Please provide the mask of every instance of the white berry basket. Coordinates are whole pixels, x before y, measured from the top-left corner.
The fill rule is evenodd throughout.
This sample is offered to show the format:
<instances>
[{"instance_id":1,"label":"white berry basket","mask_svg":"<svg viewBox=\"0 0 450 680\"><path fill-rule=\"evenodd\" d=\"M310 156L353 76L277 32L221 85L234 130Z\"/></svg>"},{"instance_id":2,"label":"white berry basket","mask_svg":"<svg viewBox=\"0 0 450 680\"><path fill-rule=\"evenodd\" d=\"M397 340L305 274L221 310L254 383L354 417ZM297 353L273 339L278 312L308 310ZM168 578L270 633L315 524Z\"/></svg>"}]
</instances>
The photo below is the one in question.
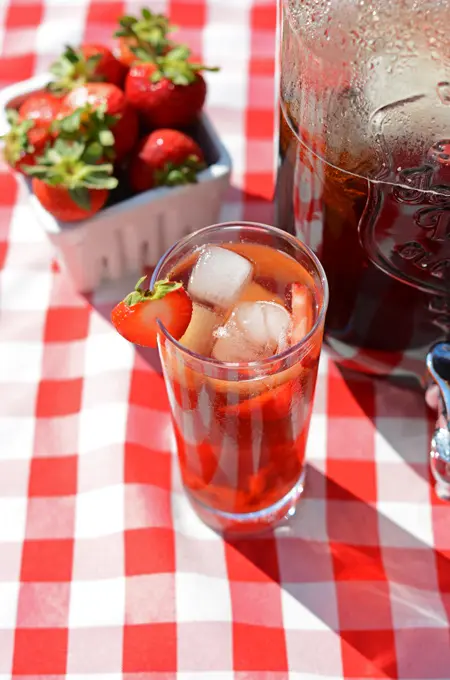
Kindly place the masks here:
<instances>
[{"instance_id":1,"label":"white berry basket","mask_svg":"<svg viewBox=\"0 0 450 680\"><path fill-rule=\"evenodd\" d=\"M153 267L164 252L180 238L190 232L218 221L223 197L228 187L231 169L231 159L206 115L202 114L195 136L205 155L209 167L199 173L197 183L178 187L153 189L119 201L105 208L91 218L75 223L67 223L57 220L41 206L31 190L31 182L21 174L16 175L26 188L32 206L39 222L58 251L61 262L79 292L90 292L96 289L102 282L116 280L128 275L139 274L146 267ZM43 89L50 80L49 74L43 74L2 89L0 93L0 134L7 132L6 108L17 107L26 96Z\"/></svg>"}]
</instances>

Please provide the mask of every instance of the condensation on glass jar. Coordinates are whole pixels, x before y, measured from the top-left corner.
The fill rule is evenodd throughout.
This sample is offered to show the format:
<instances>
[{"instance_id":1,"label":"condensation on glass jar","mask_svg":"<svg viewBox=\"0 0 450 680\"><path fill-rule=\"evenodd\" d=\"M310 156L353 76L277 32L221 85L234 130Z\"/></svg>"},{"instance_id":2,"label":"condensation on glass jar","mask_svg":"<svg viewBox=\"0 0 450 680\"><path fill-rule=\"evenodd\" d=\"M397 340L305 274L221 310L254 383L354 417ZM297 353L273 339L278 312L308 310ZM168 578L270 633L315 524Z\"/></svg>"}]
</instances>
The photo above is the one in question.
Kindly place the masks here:
<instances>
[{"instance_id":1,"label":"condensation on glass jar","mask_svg":"<svg viewBox=\"0 0 450 680\"><path fill-rule=\"evenodd\" d=\"M277 187L277 225L295 233L316 251L324 265L331 289L325 343L345 366L379 374L424 377L426 353L435 342L448 339L450 334L450 43L448 36L450 1L418 3L412 0L284 0L281 13L280 106L280 164Z\"/></svg>"}]
</instances>

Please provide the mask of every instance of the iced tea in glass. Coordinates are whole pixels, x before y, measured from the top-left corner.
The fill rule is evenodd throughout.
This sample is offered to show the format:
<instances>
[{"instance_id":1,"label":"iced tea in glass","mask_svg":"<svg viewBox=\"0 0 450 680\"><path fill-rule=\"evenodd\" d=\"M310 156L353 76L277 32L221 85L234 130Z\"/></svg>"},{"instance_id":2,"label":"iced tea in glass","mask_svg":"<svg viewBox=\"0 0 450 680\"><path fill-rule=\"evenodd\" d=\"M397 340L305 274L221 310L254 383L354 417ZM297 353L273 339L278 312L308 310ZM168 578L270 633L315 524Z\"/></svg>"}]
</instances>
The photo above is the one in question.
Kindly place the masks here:
<instances>
[{"instance_id":1,"label":"iced tea in glass","mask_svg":"<svg viewBox=\"0 0 450 680\"><path fill-rule=\"evenodd\" d=\"M162 279L181 280L193 301L193 314L185 335L177 342L160 324L158 343L172 414L182 479L191 503L205 522L219 530L250 533L269 527L294 511L304 486L305 450L312 407L328 297L327 283L323 269L315 255L294 237L275 228L253 223L227 223L202 229L176 244L162 259L155 270L151 284Z\"/></svg>"}]
</instances>

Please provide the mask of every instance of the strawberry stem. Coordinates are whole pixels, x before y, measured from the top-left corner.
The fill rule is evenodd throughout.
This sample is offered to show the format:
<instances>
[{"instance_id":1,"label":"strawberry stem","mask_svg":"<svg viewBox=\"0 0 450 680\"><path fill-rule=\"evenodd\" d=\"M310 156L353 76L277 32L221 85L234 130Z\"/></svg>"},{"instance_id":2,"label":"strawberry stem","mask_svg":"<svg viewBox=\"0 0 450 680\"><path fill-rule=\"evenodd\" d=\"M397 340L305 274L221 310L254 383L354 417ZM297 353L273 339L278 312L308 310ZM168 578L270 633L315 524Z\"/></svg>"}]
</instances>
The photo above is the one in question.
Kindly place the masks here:
<instances>
[{"instance_id":1,"label":"strawberry stem","mask_svg":"<svg viewBox=\"0 0 450 680\"><path fill-rule=\"evenodd\" d=\"M45 155L38 159L38 164L33 166L24 166L22 170L31 176L40 179L51 186L60 186L67 189L75 202L81 207L85 208L88 198L88 190L115 189L119 181L112 176L113 168L112 164L101 164L89 162L98 155L92 151L92 144L87 146L80 142L66 141L59 138L52 147L47 151Z\"/></svg>"},{"instance_id":2,"label":"strawberry stem","mask_svg":"<svg viewBox=\"0 0 450 680\"><path fill-rule=\"evenodd\" d=\"M55 76L55 80L49 83L48 90L56 94L64 94L77 87L86 83L95 81L99 82L105 80L102 76L95 73L96 68L102 57L101 53L92 55L86 59L80 49L75 49L69 45L66 45L65 50L61 56L51 65L50 69L51 73Z\"/></svg>"},{"instance_id":3,"label":"strawberry stem","mask_svg":"<svg viewBox=\"0 0 450 680\"><path fill-rule=\"evenodd\" d=\"M199 160L198 156L191 155L182 164L166 163L163 169L155 171L155 182L156 186L173 186L191 184L197 183L197 173L207 167L205 163Z\"/></svg>"},{"instance_id":4,"label":"strawberry stem","mask_svg":"<svg viewBox=\"0 0 450 680\"><path fill-rule=\"evenodd\" d=\"M185 45L179 45L163 56L154 56L142 54L138 47L133 50L138 58L142 61L153 62L157 68L152 73L150 77L151 82L158 83L164 78L171 81L176 85L186 86L196 81L198 72L205 71L216 72L220 69L217 67L209 67L202 64L188 61L192 51Z\"/></svg>"},{"instance_id":5,"label":"strawberry stem","mask_svg":"<svg viewBox=\"0 0 450 680\"><path fill-rule=\"evenodd\" d=\"M56 132L60 139L76 141L81 141L85 144L87 149L92 149L92 144L96 144L97 154L98 158L89 158L90 163L96 162L100 157L104 156L109 160L113 160L115 156L114 145L114 136L111 130L119 118L118 116L113 116L106 113L106 104L95 108L88 103L77 109L67 116L59 120L55 121L52 125L52 131Z\"/></svg>"},{"instance_id":6,"label":"strawberry stem","mask_svg":"<svg viewBox=\"0 0 450 680\"><path fill-rule=\"evenodd\" d=\"M32 120L21 120L18 112L14 109L7 109L6 114L7 119L10 129L5 134L0 136L0 139L4 141L4 153L6 161L11 165L17 163L23 155L35 152L34 146L30 143L28 135L29 131L35 127L35 122Z\"/></svg>"},{"instance_id":7,"label":"strawberry stem","mask_svg":"<svg viewBox=\"0 0 450 680\"><path fill-rule=\"evenodd\" d=\"M128 38L131 44L140 49L145 56L154 56L163 53L164 49L170 44L167 38L167 34L176 30L178 28L170 24L168 19L165 15L154 13L149 8L142 8L140 17L136 17L128 15L122 17L119 21L120 28L115 32L114 37Z\"/></svg>"},{"instance_id":8,"label":"strawberry stem","mask_svg":"<svg viewBox=\"0 0 450 680\"><path fill-rule=\"evenodd\" d=\"M164 298L168 294L183 287L182 282L175 282L168 279L161 280L156 282L152 291L148 289L143 290L141 286L147 277L143 276L137 283L133 292L129 293L124 300L125 305L132 306L141 302L152 300L159 300Z\"/></svg>"}]
</instances>

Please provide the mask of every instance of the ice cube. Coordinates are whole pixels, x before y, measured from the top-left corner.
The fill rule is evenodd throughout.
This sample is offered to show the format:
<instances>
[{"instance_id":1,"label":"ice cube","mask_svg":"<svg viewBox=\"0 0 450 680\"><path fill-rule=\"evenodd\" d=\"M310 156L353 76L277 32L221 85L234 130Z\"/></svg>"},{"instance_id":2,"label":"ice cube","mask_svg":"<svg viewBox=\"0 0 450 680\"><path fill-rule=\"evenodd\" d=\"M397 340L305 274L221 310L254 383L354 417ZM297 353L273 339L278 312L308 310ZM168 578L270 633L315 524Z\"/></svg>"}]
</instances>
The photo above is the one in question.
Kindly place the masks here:
<instances>
[{"instance_id":1,"label":"ice cube","mask_svg":"<svg viewBox=\"0 0 450 680\"><path fill-rule=\"evenodd\" d=\"M193 307L191 320L185 333L179 342L190 350L204 356L210 356L212 346L215 339L213 335L214 330L222 323L223 317L211 310L194 302Z\"/></svg>"},{"instance_id":2,"label":"ice cube","mask_svg":"<svg viewBox=\"0 0 450 680\"><path fill-rule=\"evenodd\" d=\"M272 302L260 301L258 302L240 302L235 308L227 323L215 332L217 339L212 351L212 356L220 361L233 362L244 362L255 361L272 356L283 343L290 330L291 324L291 316L284 307Z\"/></svg>"},{"instance_id":3,"label":"ice cube","mask_svg":"<svg viewBox=\"0 0 450 680\"><path fill-rule=\"evenodd\" d=\"M216 246L206 246L202 251L192 271L188 285L188 291L192 298L198 302L217 307L224 310L230 309L252 277L252 265L247 259L232 251Z\"/></svg>"}]
</instances>

